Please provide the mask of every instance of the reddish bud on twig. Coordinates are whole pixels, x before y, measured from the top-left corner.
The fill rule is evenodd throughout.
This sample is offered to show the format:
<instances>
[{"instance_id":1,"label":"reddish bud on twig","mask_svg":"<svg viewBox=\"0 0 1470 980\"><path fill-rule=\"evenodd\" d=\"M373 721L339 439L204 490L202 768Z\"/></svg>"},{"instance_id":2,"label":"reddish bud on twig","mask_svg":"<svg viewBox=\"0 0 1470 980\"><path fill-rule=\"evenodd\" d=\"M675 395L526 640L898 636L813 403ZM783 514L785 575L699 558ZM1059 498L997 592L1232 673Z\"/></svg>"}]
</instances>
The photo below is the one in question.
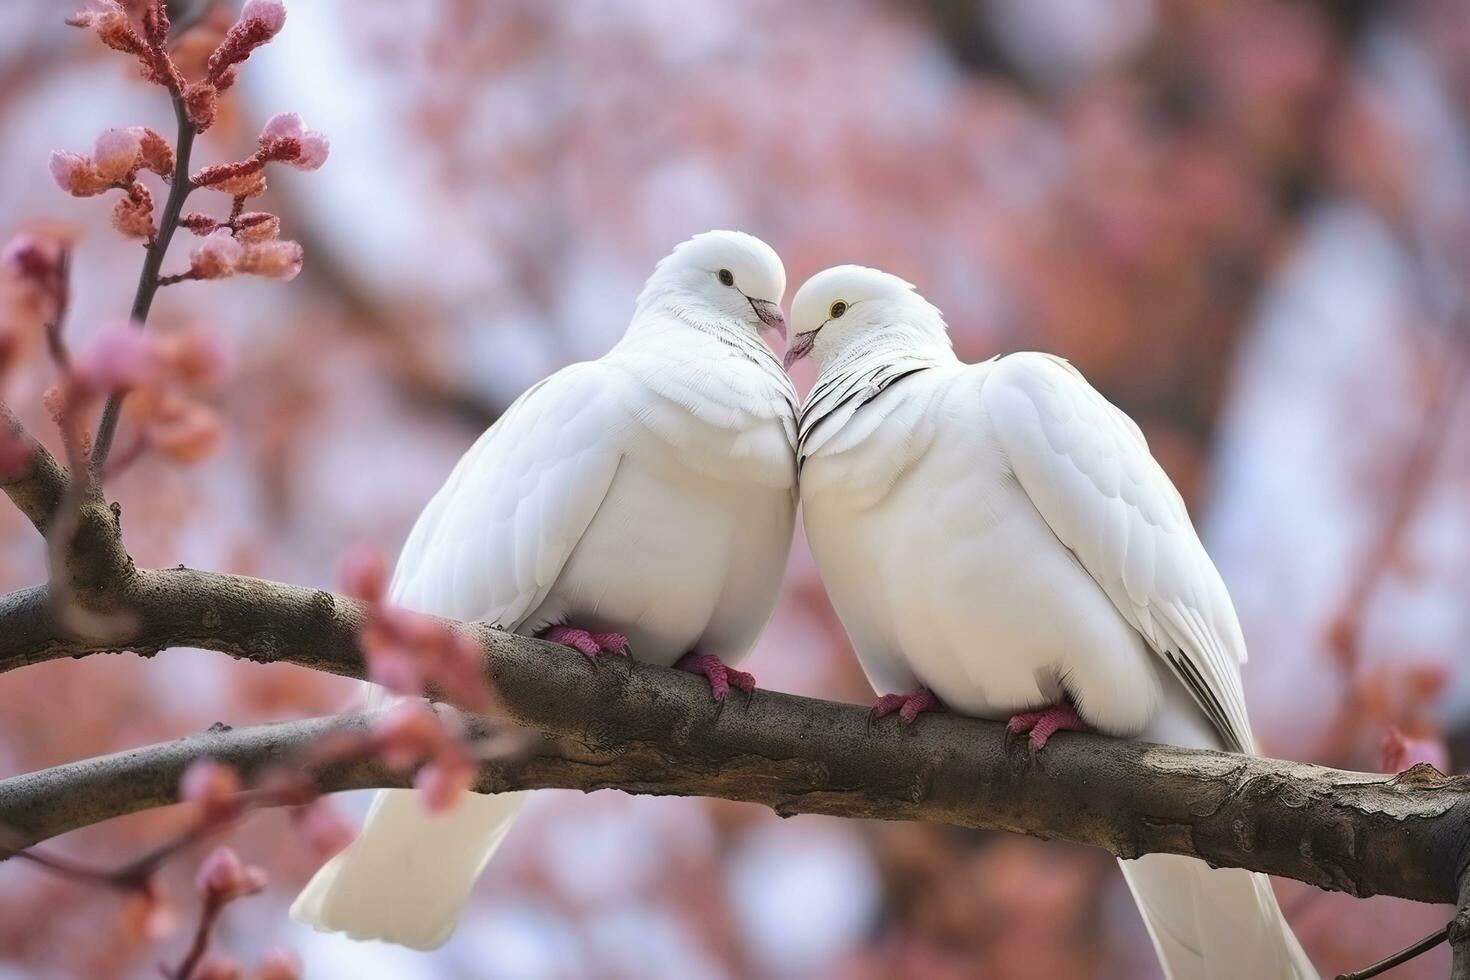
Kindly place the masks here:
<instances>
[{"instance_id":1,"label":"reddish bud on twig","mask_svg":"<svg viewBox=\"0 0 1470 980\"><path fill-rule=\"evenodd\" d=\"M267 882L267 877L263 869L244 865L234 850L221 844L201 864L196 877L196 885L201 894L218 904L262 891Z\"/></svg>"},{"instance_id":2,"label":"reddish bud on twig","mask_svg":"<svg viewBox=\"0 0 1470 980\"><path fill-rule=\"evenodd\" d=\"M109 394L120 394L148 383L156 376L157 363L152 346L141 330L132 321L116 320L107 322L92 334L87 343L72 360L72 375L78 383L89 389Z\"/></svg>"},{"instance_id":3,"label":"reddish bud on twig","mask_svg":"<svg viewBox=\"0 0 1470 980\"><path fill-rule=\"evenodd\" d=\"M186 770L180 781L180 796L182 800L200 804L207 820L225 820L239 809L233 797L241 791L241 779L234 768L211 759L202 759L191 764Z\"/></svg>"},{"instance_id":4,"label":"reddish bud on twig","mask_svg":"<svg viewBox=\"0 0 1470 980\"><path fill-rule=\"evenodd\" d=\"M74 15L66 20L69 25L93 29L104 45L136 57L146 79L166 87L173 93L179 93L184 80L167 53L166 45L169 23L161 0L150 0L144 10L143 19L146 37L138 34L133 27L123 6L114 0L99 0L97 6Z\"/></svg>"},{"instance_id":5,"label":"reddish bud on twig","mask_svg":"<svg viewBox=\"0 0 1470 980\"><path fill-rule=\"evenodd\" d=\"M268 159L279 160L303 170L316 170L326 161L329 151L329 140L319 132L307 129L300 115L296 113L280 113L268 120L259 137L259 146ZM281 148L291 148L289 154Z\"/></svg>"},{"instance_id":6,"label":"reddish bud on twig","mask_svg":"<svg viewBox=\"0 0 1470 980\"><path fill-rule=\"evenodd\" d=\"M200 236L208 235L220 226L220 221L200 212L191 212L181 216L179 225L194 234Z\"/></svg>"},{"instance_id":7,"label":"reddish bud on twig","mask_svg":"<svg viewBox=\"0 0 1470 980\"><path fill-rule=\"evenodd\" d=\"M197 279L217 279L229 277L235 273L243 252L242 247L228 229L220 228L206 236L191 254L191 271Z\"/></svg>"},{"instance_id":8,"label":"reddish bud on twig","mask_svg":"<svg viewBox=\"0 0 1470 980\"><path fill-rule=\"evenodd\" d=\"M161 134L145 126L132 127L132 132L138 137L140 162L142 167L164 178L170 178L175 164L175 158L172 146Z\"/></svg>"},{"instance_id":9,"label":"reddish bud on twig","mask_svg":"<svg viewBox=\"0 0 1470 980\"><path fill-rule=\"evenodd\" d=\"M318 800L290 811L291 820L309 847L322 857L329 857L343 850L355 836L354 830L328 800Z\"/></svg>"},{"instance_id":10,"label":"reddish bud on twig","mask_svg":"<svg viewBox=\"0 0 1470 980\"><path fill-rule=\"evenodd\" d=\"M97 6L92 9L81 11L67 18L65 22L71 26L92 29L108 47L131 54L140 55L146 51L144 40L134 30L126 12L117 0L98 0Z\"/></svg>"},{"instance_id":11,"label":"reddish bud on twig","mask_svg":"<svg viewBox=\"0 0 1470 980\"><path fill-rule=\"evenodd\" d=\"M41 321L56 322L67 304L69 288L68 281L69 247L62 240L29 234L20 234L11 239L0 253L0 273L17 290L13 300L25 313Z\"/></svg>"},{"instance_id":12,"label":"reddish bud on twig","mask_svg":"<svg viewBox=\"0 0 1470 980\"><path fill-rule=\"evenodd\" d=\"M245 243L258 243L277 239L280 229L280 219L276 215L265 212L249 212L240 215L234 223L237 230L237 239Z\"/></svg>"},{"instance_id":13,"label":"reddish bud on twig","mask_svg":"<svg viewBox=\"0 0 1470 980\"><path fill-rule=\"evenodd\" d=\"M133 182L126 196L118 200L112 209L111 222L114 228L125 237L151 240L155 233L153 221L153 203L151 195L142 183Z\"/></svg>"},{"instance_id":14,"label":"reddish bud on twig","mask_svg":"<svg viewBox=\"0 0 1470 980\"><path fill-rule=\"evenodd\" d=\"M443 812L453 807L473 783L475 768L472 762L461 753L441 753L441 757L421 768L415 776L414 785L421 793L430 812Z\"/></svg>"},{"instance_id":15,"label":"reddish bud on twig","mask_svg":"<svg viewBox=\"0 0 1470 980\"><path fill-rule=\"evenodd\" d=\"M239 19L209 58L207 76L209 82L221 89L228 88L233 81L232 67L246 60L253 51L273 38L284 26L286 15L285 5L279 0L247 0Z\"/></svg>"},{"instance_id":16,"label":"reddish bud on twig","mask_svg":"<svg viewBox=\"0 0 1470 980\"><path fill-rule=\"evenodd\" d=\"M247 246L236 267L237 271L285 281L293 280L300 272L303 264L303 250L297 242L286 240L271 240Z\"/></svg>"},{"instance_id":17,"label":"reddish bud on twig","mask_svg":"<svg viewBox=\"0 0 1470 980\"><path fill-rule=\"evenodd\" d=\"M398 705L374 727L374 740L385 765L397 770L406 770L438 752L446 737L442 724L432 710L423 702L413 701Z\"/></svg>"},{"instance_id":18,"label":"reddish bud on twig","mask_svg":"<svg viewBox=\"0 0 1470 980\"><path fill-rule=\"evenodd\" d=\"M153 447L176 462L186 464L196 463L213 454L224 439L223 426L216 412L199 402L184 398L172 399L174 409L166 414L157 415L149 422L148 437Z\"/></svg>"},{"instance_id":19,"label":"reddish bud on twig","mask_svg":"<svg viewBox=\"0 0 1470 980\"><path fill-rule=\"evenodd\" d=\"M1380 743L1380 770L1387 773L1399 773L1418 763L1429 763L1442 773L1450 773L1448 751L1442 740L1435 738L1416 738L1407 736L1396 727L1391 727Z\"/></svg>"},{"instance_id":20,"label":"reddish bud on twig","mask_svg":"<svg viewBox=\"0 0 1470 980\"><path fill-rule=\"evenodd\" d=\"M218 333L201 329L188 329L155 335L154 343L157 356L167 372L173 379L188 385L207 388L217 386L233 369L234 355Z\"/></svg>"},{"instance_id":21,"label":"reddish bud on twig","mask_svg":"<svg viewBox=\"0 0 1470 980\"><path fill-rule=\"evenodd\" d=\"M217 109L219 92L215 85L208 82L195 82L187 86L183 91L182 96L188 118L200 132L209 128L215 120Z\"/></svg>"},{"instance_id":22,"label":"reddish bud on twig","mask_svg":"<svg viewBox=\"0 0 1470 980\"><path fill-rule=\"evenodd\" d=\"M61 189L74 196L81 197L95 196L111 188L115 184L100 173L88 157L69 151L53 151L50 156L49 167L54 180Z\"/></svg>"},{"instance_id":23,"label":"reddish bud on twig","mask_svg":"<svg viewBox=\"0 0 1470 980\"><path fill-rule=\"evenodd\" d=\"M92 162L97 171L108 181L114 183L130 180L140 164L140 140L135 132L122 128L107 128L99 135L95 143Z\"/></svg>"}]
</instances>

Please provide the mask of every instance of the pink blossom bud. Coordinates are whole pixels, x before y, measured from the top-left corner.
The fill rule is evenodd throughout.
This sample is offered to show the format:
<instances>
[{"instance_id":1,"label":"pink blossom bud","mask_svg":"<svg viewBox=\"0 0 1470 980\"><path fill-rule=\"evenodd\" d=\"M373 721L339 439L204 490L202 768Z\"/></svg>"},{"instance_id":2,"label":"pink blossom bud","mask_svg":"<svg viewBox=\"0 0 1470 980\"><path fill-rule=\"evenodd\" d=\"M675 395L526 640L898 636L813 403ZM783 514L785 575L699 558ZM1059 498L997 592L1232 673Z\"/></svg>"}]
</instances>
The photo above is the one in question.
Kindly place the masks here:
<instances>
[{"instance_id":1,"label":"pink blossom bud","mask_svg":"<svg viewBox=\"0 0 1470 980\"><path fill-rule=\"evenodd\" d=\"M340 576L346 592L353 597L368 603L381 603L386 591L388 579L386 564L381 553L377 549L365 546L359 546L351 549L343 559Z\"/></svg>"},{"instance_id":2,"label":"pink blossom bud","mask_svg":"<svg viewBox=\"0 0 1470 980\"><path fill-rule=\"evenodd\" d=\"M90 336L87 342L73 358L72 371L78 382L94 390L110 393L122 393L146 384L156 376L157 363L152 345L141 329L128 320L113 320L105 323Z\"/></svg>"},{"instance_id":3,"label":"pink blossom bud","mask_svg":"<svg viewBox=\"0 0 1470 980\"><path fill-rule=\"evenodd\" d=\"M55 238L22 233L12 238L0 252L0 270L6 278L20 285L31 295L26 298L46 306L48 318L56 314L63 302L67 286L65 271L68 244Z\"/></svg>"},{"instance_id":4,"label":"pink blossom bud","mask_svg":"<svg viewBox=\"0 0 1470 980\"><path fill-rule=\"evenodd\" d=\"M122 197L114 204L111 215L111 223L116 230L126 238L151 239L155 231L153 221L153 204L151 196L143 185L135 183L129 196Z\"/></svg>"},{"instance_id":5,"label":"pink blossom bud","mask_svg":"<svg viewBox=\"0 0 1470 980\"><path fill-rule=\"evenodd\" d=\"M329 151L329 140L321 133L307 129L301 116L296 113L280 113L268 120L259 137L259 143L263 149L283 140L295 140L297 148L291 157L281 157L282 161L303 170L314 170L320 168L327 158Z\"/></svg>"},{"instance_id":6,"label":"pink blossom bud","mask_svg":"<svg viewBox=\"0 0 1470 980\"><path fill-rule=\"evenodd\" d=\"M155 343L158 355L172 377L186 384L202 387L213 387L232 372L235 360L233 351L217 331L203 329L190 329L156 335Z\"/></svg>"},{"instance_id":7,"label":"pink blossom bud","mask_svg":"<svg viewBox=\"0 0 1470 980\"><path fill-rule=\"evenodd\" d=\"M323 857L332 856L344 849L354 838L355 832L338 810L325 800L318 800L290 811L291 820L310 848Z\"/></svg>"},{"instance_id":8,"label":"pink blossom bud","mask_svg":"<svg viewBox=\"0 0 1470 980\"><path fill-rule=\"evenodd\" d=\"M281 225L279 217L267 212L249 212L241 215L236 219L237 237L240 241L247 243L257 243L272 240L278 237Z\"/></svg>"},{"instance_id":9,"label":"pink blossom bud","mask_svg":"<svg viewBox=\"0 0 1470 980\"><path fill-rule=\"evenodd\" d=\"M303 262L303 250L297 242L286 240L274 240L251 245L246 248L237 267L239 272L253 274L286 281L292 280L300 273Z\"/></svg>"},{"instance_id":10,"label":"pink blossom bud","mask_svg":"<svg viewBox=\"0 0 1470 980\"><path fill-rule=\"evenodd\" d=\"M410 654L397 646L373 644L365 639L362 646L367 665L367 679L397 695L410 697L423 695L425 681L422 668Z\"/></svg>"},{"instance_id":11,"label":"pink blossom bud","mask_svg":"<svg viewBox=\"0 0 1470 980\"><path fill-rule=\"evenodd\" d=\"M157 421L150 429L150 442L158 451L176 462L187 464L195 463L211 455L223 441L223 425L216 413L206 405L189 399L182 399L178 409L164 419Z\"/></svg>"},{"instance_id":12,"label":"pink blossom bud","mask_svg":"<svg viewBox=\"0 0 1470 980\"><path fill-rule=\"evenodd\" d=\"M243 864L236 853L228 845L217 846L201 864L196 876L196 885L201 893L221 902L256 893L265 887L267 879L263 870Z\"/></svg>"},{"instance_id":13,"label":"pink blossom bud","mask_svg":"<svg viewBox=\"0 0 1470 980\"><path fill-rule=\"evenodd\" d=\"M1427 763L1443 773L1451 772L1447 749L1442 740L1435 738L1419 738L1407 736L1396 727L1391 727L1382 740L1380 747L1380 770L1389 773L1399 773L1419 763Z\"/></svg>"},{"instance_id":14,"label":"pink blossom bud","mask_svg":"<svg viewBox=\"0 0 1470 980\"><path fill-rule=\"evenodd\" d=\"M66 192L79 197L93 196L109 188L110 182L97 171L90 160L79 154L69 151L52 151L49 161L50 171L56 183Z\"/></svg>"},{"instance_id":15,"label":"pink blossom bud","mask_svg":"<svg viewBox=\"0 0 1470 980\"><path fill-rule=\"evenodd\" d=\"M132 132L138 137L141 166L161 176L170 176L175 164L175 158L172 146L162 135L146 126L132 127Z\"/></svg>"},{"instance_id":16,"label":"pink blossom bud","mask_svg":"<svg viewBox=\"0 0 1470 980\"><path fill-rule=\"evenodd\" d=\"M278 948L268 952L258 965L255 975L255 980L300 980L304 975L301 960L293 951Z\"/></svg>"},{"instance_id":17,"label":"pink blossom bud","mask_svg":"<svg viewBox=\"0 0 1470 980\"><path fill-rule=\"evenodd\" d=\"M326 162L329 152L330 145L326 136L319 132L313 131L307 131L299 140L301 148L298 157L290 164L300 169L309 171L318 169Z\"/></svg>"},{"instance_id":18,"label":"pink blossom bud","mask_svg":"<svg viewBox=\"0 0 1470 980\"><path fill-rule=\"evenodd\" d=\"M274 35L283 28L286 18L286 6L281 0L247 0L241 12L240 21L255 21L260 23L269 35Z\"/></svg>"},{"instance_id":19,"label":"pink blossom bud","mask_svg":"<svg viewBox=\"0 0 1470 980\"><path fill-rule=\"evenodd\" d=\"M201 131L208 129L213 123L217 109L219 93L217 87L205 80L188 85L183 92L183 99L188 118Z\"/></svg>"},{"instance_id":20,"label":"pink blossom bud","mask_svg":"<svg viewBox=\"0 0 1470 980\"><path fill-rule=\"evenodd\" d=\"M191 270L199 279L218 279L233 276L241 262L244 249L228 229L220 228L206 236L191 254Z\"/></svg>"},{"instance_id":21,"label":"pink blossom bud","mask_svg":"<svg viewBox=\"0 0 1470 980\"><path fill-rule=\"evenodd\" d=\"M423 795L426 806L430 812L445 812L457 804L473 782L475 771L469 760L459 753L445 753L444 756L421 768L415 776L414 785Z\"/></svg>"},{"instance_id":22,"label":"pink blossom bud","mask_svg":"<svg viewBox=\"0 0 1470 980\"><path fill-rule=\"evenodd\" d=\"M241 781L237 772L234 768L211 759L203 759L190 764L180 781L180 796L183 800L201 804L208 816L222 817L230 813L234 808L233 796L241 790Z\"/></svg>"},{"instance_id":23,"label":"pink blossom bud","mask_svg":"<svg viewBox=\"0 0 1470 980\"><path fill-rule=\"evenodd\" d=\"M394 769L407 769L424 758L437 752L446 737L436 715L424 703L415 701L401 704L388 713L374 728L374 737L385 764Z\"/></svg>"},{"instance_id":24,"label":"pink blossom bud","mask_svg":"<svg viewBox=\"0 0 1470 980\"><path fill-rule=\"evenodd\" d=\"M107 128L98 136L94 149L93 164L102 177L111 182L117 182L130 177L140 164L140 140L132 130L119 128Z\"/></svg>"},{"instance_id":25,"label":"pink blossom bud","mask_svg":"<svg viewBox=\"0 0 1470 980\"><path fill-rule=\"evenodd\" d=\"M259 142L264 144L277 139L288 138L298 138L306 132L304 121L298 113L290 112L276 114L268 119L261 131Z\"/></svg>"}]
</instances>

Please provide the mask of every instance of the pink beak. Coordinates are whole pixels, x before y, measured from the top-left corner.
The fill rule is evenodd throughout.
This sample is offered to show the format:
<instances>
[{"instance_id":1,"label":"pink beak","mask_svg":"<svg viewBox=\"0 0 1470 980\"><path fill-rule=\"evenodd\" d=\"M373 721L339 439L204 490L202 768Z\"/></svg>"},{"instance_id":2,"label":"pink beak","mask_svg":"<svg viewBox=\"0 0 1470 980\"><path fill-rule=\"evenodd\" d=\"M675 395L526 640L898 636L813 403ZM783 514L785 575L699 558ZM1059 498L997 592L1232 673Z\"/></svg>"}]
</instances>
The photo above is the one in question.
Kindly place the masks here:
<instances>
[{"instance_id":1,"label":"pink beak","mask_svg":"<svg viewBox=\"0 0 1470 980\"><path fill-rule=\"evenodd\" d=\"M791 342L786 351L783 361L784 368L789 371L792 366L811 352L814 346L817 332L815 330L797 335Z\"/></svg>"},{"instance_id":2,"label":"pink beak","mask_svg":"<svg viewBox=\"0 0 1470 980\"><path fill-rule=\"evenodd\" d=\"M750 299L750 303L762 325L762 330L769 330L778 334L784 340L787 336L787 328L786 321L780 307L776 304L766 300Z\"/></svg>"}]
</instances>

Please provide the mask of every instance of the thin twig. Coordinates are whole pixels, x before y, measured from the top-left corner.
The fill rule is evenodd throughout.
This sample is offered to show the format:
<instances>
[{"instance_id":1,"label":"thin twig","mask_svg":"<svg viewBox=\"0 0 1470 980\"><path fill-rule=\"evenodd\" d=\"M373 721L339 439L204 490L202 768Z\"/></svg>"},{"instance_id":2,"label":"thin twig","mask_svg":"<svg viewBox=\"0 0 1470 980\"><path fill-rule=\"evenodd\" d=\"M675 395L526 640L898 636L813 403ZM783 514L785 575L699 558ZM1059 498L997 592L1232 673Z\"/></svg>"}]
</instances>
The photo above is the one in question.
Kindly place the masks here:
<instances>
[{"instance_id":1,"label":"thin twig","mask_svg":"<svg viewBox=\"0 0 1470 980\"><path fill-rule=\"evenodd\" d=\"M1411 960L1445 942L1448 937L1448 925L1438 931L1395 953L1359 971L1338 975L1336 980L1368 980Z\"/></svg>"},{"instance_id":2,"label":"thin twig","mask_svg":"<svg viewBox=\"0 0 1470 980\"><path fill-rule=\"evenodd\" d=\"M156 239L145 247L145 258L130 315L133 322L141 329L145 324L160 283L160 268L179 223L185 201L194 188L189 176L189 164L196 128L189 118L182 98L176 94L172 99L178 126L174 167L169 194L160 222ZM93 478L100 482L111 449L120 411L122 395L112 395L107 401L98 427L90 463Z\"/></svg>"},{"instance_id":3,"label":"thin twig","mask_svg":"<svg viewBox=\"0 0 1470 980\"><path fill-rule=\"evenodd\" d=\"M174 980L189 980L200 963L208 947L210 935L226 902L217 896L212 894L206 896L201 913L201 917L189 950L181 963L169 976Z\"/></svg>"}]
</instances>

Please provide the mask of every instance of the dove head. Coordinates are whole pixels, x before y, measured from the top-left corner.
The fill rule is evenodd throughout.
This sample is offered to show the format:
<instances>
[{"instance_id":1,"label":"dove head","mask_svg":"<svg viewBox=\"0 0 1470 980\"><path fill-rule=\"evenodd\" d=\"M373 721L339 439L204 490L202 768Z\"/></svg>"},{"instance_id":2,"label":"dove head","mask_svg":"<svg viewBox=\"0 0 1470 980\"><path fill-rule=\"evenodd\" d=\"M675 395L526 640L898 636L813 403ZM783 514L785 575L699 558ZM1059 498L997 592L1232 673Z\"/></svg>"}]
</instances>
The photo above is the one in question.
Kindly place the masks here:
<instances>
[{"instance_id":1,"label":"dove head","mask_svg":"<svg viewBox=\"0 0 1470 980\"><path fill-rule=\"evenodd\" d=\"M681 244L657 266L639 298L639 308L659 306L698 328L715 328L734 321L757 332L770 331L786 337L786 322L780 307L786 284L784 267L775 250L756 237L737 231L713 231L697 235Z\"/></svg>"},{"instance_id":2,"label":"dove head","mask_svg":"<svg viewBox=\"0 0 1470 980\"><path fill-rule=\"evenodd\" d=\"M786 367L811 354L821 368L842 356L884 351L899 353L921 352L936 348L952 350L946 328L940 312L919 295L911 284L889 273L854 265L832 267L811 277L800 288L792 302L792 322L794 332L785 356Z\"/></svg>"}]
</instances>

